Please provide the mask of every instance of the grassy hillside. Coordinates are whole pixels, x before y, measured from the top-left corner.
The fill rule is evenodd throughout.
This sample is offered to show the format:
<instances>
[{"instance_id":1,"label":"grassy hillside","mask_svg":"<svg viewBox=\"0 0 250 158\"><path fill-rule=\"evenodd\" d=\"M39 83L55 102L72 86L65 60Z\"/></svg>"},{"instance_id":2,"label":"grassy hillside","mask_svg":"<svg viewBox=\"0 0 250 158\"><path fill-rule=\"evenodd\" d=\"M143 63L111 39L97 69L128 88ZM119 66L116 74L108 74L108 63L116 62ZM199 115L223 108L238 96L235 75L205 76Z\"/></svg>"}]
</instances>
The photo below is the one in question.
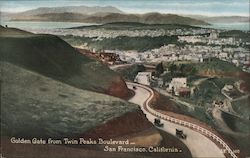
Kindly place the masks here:
<instances>
[{"instance_id":1,"label":"grassy hillside","mask_svg":"<svg viewBox=\"0 0 250 158\"><path fill-rule=\"evenodd\" d=\"M134 105L113 97L79 89L43 76L39 74L29 71L9 63L1 62L0 66L2 67L1 78L2 83L1 94L1 124L3 135L21 137L53 137L53 138L78 135L96 126L104 123L112 119L122 115L128 112L137 110L139 108Z\"/></svg>"},{"instance_id":2,"label":"grassy hillside","mask_svg":"<svg viewBox=\"0 0 250 158\"><path fill-rule=\"evenodd\" d=\"M22 37L27 36L31 36L35 35L29 32L24 31L19 29L13 28L8 28L8 29L0 25L0 36L3 37Z\"/></svg>"},{"instance_id":3,"label":"grassy hillside","mask_svg":"<svg viewBox=\"0 0 250 158\"><path fill-rule=\"evenodd\" d=\"M238 79L232 78L227 77L229 78L224 77L226 78L212 78L205 81L200 84L197 88L198 88L195 92L194 94L190 99L195 103L202 106L206 103L211 103L215 100L224 100L225 98L225 96L221 93L221 89L227 84L229 85L233 85L236 80Z\"/></svg>"},{"instance_id":4,"label":"grassy hillside","mask_svg":"<svg viewBox=\"0 0 250 158\"><path fill-rule=\"evenodd\" d=\"M232 106L235 111L236 112L245 118L250 118L250 105L249 107L250 103L250 97L248 97L246 98L232 102Z\"/></svg>"},{"instance_id":5,"label":"grassy hillside","mask_svg":"<svg viewBox=\"0 0 250 158\"><path fill-rule=\"evenodd\" d=\"M144 51L156 48L158 48L164 45L171 44L178 44L178 40L177 36L167 36L151 37L147 36L143 37L134 37L120 36L115 38L111 38L100 40L93 40L93 38L85 37L78 37L69 35L60 37L72 45L83 45L86 43L92 48L99 50L107 49L108 50L117 50L115 49L122 50L131 50Z\"/></svg>"},{"instance_id":6,"label":"grassy hillside","mask_svg":"<svg viewBox=\"0 0 250 158\"><path fill-rule=\"evenodd\" d=\"M198 73L204 74L217 75L221 73L233 73L240 72L241 70L241 69L230 63L216 58L212 58L210 61L202 62L204 63L193 64L193 65L196 69Z\"/></svg>"},{"instance_id":7,"label":"grassy hillside","mask_svg":"<svg viewBox=\"0 0 250 158\"><path fill-rule=\"evenodd\" d=\"M26 69L34 71L46 76L69 84L78 88L98 91L101 92L108 92L110 86L114 83L120 84L122 90L126 90L126 86L123 80L114 72L107 67L98 62L83 55L79 53L73 48L68 44L61 39L55 36L51 35L37 35L24 32L23 31L23 35L20 30L16 31L12 29L2 28L0 30L0 60L9 62L22 67ZM11 36L8 36L8 32L13 32Z\"/></svg>"},{"instance_id":8,"label":"grassy hillside","mask_svg":"<svg viewBox=\"0 0 250 158\"><path fill-rule=\"evenodd\" d=\"M241 31L237 30L231 30L229 31L221 32L219 35L220 38L226 38L233 37L237 39L241 39L245 42L250 42L249 35L250 37L250 31L246 32Z\"/></svg>"}]
</instances>

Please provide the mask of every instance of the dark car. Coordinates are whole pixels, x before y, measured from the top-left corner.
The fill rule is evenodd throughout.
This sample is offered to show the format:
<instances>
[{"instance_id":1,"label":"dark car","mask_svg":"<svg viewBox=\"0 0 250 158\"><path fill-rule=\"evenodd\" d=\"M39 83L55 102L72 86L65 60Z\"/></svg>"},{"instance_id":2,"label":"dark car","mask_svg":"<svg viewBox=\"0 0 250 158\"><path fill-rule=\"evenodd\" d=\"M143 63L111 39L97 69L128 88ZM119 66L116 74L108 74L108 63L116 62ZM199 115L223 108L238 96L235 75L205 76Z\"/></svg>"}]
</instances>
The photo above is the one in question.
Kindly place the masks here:
<instances>
[{"instance_id":1,"label":"dark car","mask_svg":"<svg viewBox=\"0 0 250 158\"><path fill-rule=\"evenodd\" d=\"M180 130L176 129L176 135L177 137L182 139L186 139L187 135L183 133L183 130Z\"/></svg>"},{"instance_id":2,"label":"dark car","mask_svg":"<svg viewBox=\"0 0 250 158\"><path fill-rule=\"evenodd\" d=\"M154 125L158 127L163 127L164 125L165 124L161 123L160 119L156 118L154 120Z\"/></svg>"}]
</instances>

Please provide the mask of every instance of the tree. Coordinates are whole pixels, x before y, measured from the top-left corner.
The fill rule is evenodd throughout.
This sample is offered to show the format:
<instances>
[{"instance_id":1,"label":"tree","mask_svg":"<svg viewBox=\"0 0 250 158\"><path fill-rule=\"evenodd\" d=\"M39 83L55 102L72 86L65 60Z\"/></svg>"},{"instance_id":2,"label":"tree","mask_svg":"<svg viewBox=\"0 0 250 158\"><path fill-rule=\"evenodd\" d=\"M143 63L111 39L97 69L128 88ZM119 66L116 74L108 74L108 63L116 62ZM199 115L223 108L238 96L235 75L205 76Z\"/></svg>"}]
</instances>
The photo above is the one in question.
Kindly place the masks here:
<instances>
[{"instance_id":1,"label":"tree","mask_svg":"<svg viewBox=\"0 0 250 158\"><path fill-rule=\"evenodd\" d=\"M198 71L194 66L191 71L190 75L196 75Z\"/></svg>"},{"instance_id":2,"label":"tree","mask_svg":"<svg viewBox=\"0 0 250 158\"><path fill-rule=\"evenodd\" d=\"M186 65L185 64L181 64L180 69L181 73L184 74L184 69L185 71Z\"/></svg>"},{"instance_id":3,"label":"tree","mask_svg":"<svg viewBox=\"0 0 250 158\"><path fill-rule=\"evenodd\" d=\"M174 64L171 64L169 68L171 73L172 76L176 71L177 69L177 66Z\"/></svg>"},{"instance_id":4,"label":"tree","mask_svg":"<svg viewBox=\"0 0 250 158\"><path fill-rule=\"evenodd\" d=\"M164 71L163 65L162 62L160 63L156 66L156 71L158 75L162 74Z\"/></svg>"}]
</instances>

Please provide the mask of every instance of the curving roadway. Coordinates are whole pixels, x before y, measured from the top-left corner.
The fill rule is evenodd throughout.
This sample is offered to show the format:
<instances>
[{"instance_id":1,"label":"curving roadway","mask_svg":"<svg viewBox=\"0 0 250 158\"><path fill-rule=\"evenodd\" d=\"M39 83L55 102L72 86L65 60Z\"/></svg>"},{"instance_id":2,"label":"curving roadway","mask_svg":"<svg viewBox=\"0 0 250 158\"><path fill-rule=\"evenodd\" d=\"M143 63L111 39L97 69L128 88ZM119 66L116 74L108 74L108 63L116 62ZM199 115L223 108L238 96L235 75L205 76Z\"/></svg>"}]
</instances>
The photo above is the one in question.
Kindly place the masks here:
<instances>
[{"instance_id":1,"label":"curving roadway","mask_svg":"<svg viewBox=\"0 0 250 158\"><path fill-rule=\"evenodd\" d=\"M141 105L140 106L142 110L146 115L148 120L153 123L155 118L158 117L162 117L161 121L164 125L165 126L159 129L161 129L175 136L175 130L178 129L183 130L183 131L185 135L186 133L187 137L184 141L184 139L180 139L189 149L193 157L202 158L225 158L225 156L221 149L221 147L217 146L213 141L206 136L200 133L202 133L203 132L208 135L217 141L221 141L220 142L227 150L233 158L237 158L237 157L225 142L211 132L204 130L197 125L190 123L186 121L182 121L183 125L174 121L170 121L171 119L175 119L170 117L162 114L156 111L149 106L149 103L154 96L154 93L151 88L150 88L146 86L135 83L127 82L128 88L129 88L135 91L135 95L128 101L139 105ZM195 127L200 129L202 132L200 132L196 131L191 128L187 127L186 124L188 124ZM133 87L137 87L134 90ZM167 117L168 119L165 118Z\"/></svg>"}]
</instances>

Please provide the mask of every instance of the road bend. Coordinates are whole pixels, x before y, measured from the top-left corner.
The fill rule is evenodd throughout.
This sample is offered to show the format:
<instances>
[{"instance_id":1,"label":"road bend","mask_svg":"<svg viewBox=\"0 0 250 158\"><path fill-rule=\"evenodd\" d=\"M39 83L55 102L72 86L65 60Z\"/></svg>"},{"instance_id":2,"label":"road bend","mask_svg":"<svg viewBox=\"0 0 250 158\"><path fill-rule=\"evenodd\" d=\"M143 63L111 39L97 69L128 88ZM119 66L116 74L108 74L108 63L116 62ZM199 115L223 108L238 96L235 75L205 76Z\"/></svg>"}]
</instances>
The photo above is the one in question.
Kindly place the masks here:
<instances>
[{"instance_id":1,"label":"road bend","mask_svg":"<svg viewBox=\"0 0 250 158\"><path fill-rule=\"evenodd\" d=\"M191 122L185 120L181 120L172 116L168 116L157 111L150 107L149 103L152 99L154 97L154 93L152 89L146 86L137 83L127 82L128 88L129 88L135 91L135 95L128 101L137 104L141 107L142 111L146 114L148 120L153 123L155 118L160 118L164 126L159 128L175 136L176 129L182 130L187 135L187 139L180 139L189 149L193 157L202 158L225 158L222 148L226 150L232 158L237 158L237 156L223 140L213 133ZM219 143L221 145L215 145Z\"/></svg>"}]
</instances>

